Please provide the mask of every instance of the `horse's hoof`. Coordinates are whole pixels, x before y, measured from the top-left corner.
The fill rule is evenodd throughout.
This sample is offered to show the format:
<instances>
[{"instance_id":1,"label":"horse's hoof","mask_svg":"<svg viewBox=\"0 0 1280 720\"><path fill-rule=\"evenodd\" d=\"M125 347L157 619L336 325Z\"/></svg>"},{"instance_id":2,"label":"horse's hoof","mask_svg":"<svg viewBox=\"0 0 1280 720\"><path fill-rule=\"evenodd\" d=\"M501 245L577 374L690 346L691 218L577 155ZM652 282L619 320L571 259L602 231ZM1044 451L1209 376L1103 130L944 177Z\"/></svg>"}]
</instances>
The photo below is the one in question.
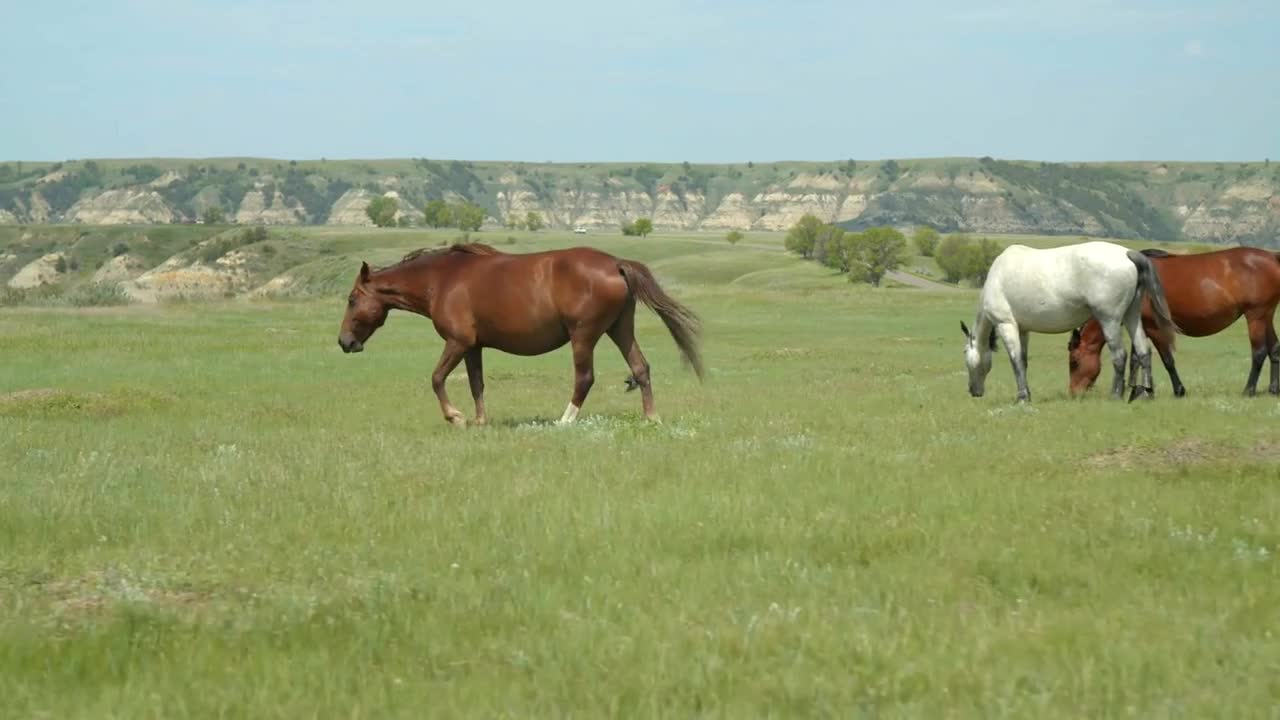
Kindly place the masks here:
<instances>
[{"instance_id":1,"label":"horse's hoof","mask_svg":"<svg viewBox=\"0 0 1280 720\"><path fill-rule=\"evenodd\" d=\"M1175 397L1180 398L1185 397L1186 393L1185 388L1179 387L1174 390Z\"/></svg>"},{"instance_id":2,"label":"horse's hoof","mask_svg":"<svg viewBox=\"0 0 1280 720\"><path fill-rule=\"evenodd\" d=\"M1154 393L1153 389L1136 386L1132 388L1128 401L1130 403L1137 399L1142 398L1148 400L1152 400L1154 397Z\"/></svg>"},{"instance_id":3,"label":"horse's hoof","mask_svg":"<svg viewBox=\"0 0 1280 720\"><path fill-rule=\"evenodd\" d=\"M482 427L487 425L487 418L477 417L470 424L477 427Z\"/></svg>"},{"instance_id":4,"label":"horse's hoof","mask_svg":"<svg viewBox=\"0 0 1280 720\"><path fill-rule=\"evenodd\" d=\"M625 387L626 385L624 392L630 392L634 390L640 386L633 376L629 376L624 381Z\"/></svg>"},{"instance_id":5,"label":"horse's hoof","mask_svg":"<svg viewBox=\"0 0 1280 720\"><path fill-rule=\"evenodd\" d=\"M467 422L465 418L461 416L453 416L446 418L447 422L454 427L463 428L467 426Z\"/></svg>"}]
</instances>

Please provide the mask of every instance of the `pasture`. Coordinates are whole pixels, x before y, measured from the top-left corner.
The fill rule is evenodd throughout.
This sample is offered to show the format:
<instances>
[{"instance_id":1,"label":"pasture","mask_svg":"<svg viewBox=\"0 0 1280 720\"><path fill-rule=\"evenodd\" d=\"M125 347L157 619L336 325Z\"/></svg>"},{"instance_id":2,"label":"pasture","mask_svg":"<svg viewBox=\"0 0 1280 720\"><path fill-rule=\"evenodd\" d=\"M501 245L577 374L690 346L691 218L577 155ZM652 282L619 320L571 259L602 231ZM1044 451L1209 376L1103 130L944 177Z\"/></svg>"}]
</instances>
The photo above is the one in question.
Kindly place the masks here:
<instances>
[{"instance_id":1,"label":"pasture","mask_svg":"<svg viewBox=\"0 0 1280 720\"><path fill-rule=\"evenodd\" d=\"M1210 339L1179 338L1178 362L1189 396L1175 401L1158 362L1154 403L1109 402L1098 388L1078 402L1067 399L1066 335L1030 337L1031 406L1014 406L1014 377L1001 347L982 400L968 397L959 320L973 321L975 292L860 287L774 250L684 238L547 235L503 250L588 243L648 263L666 289L703 316L707 383L681 368L674 344L652 311L637 309L637 337L651 363L660 426L641 421L639 392L623 393L626 364L607 339L596 350L596 383L575 426L554 426L571 393L569 350L530 359L486 353L488 427L456 430L442 420L427 378L442 345L426 319L395 313L360 355L344 356L335 342L346 291L364 253L381 263L406 250L403 232L358 244L328 229L347 255L323 259L334 276L330 295L287 301L234 301L95 309L11 308L0 317L0 700L8 717L561 717L565 716L1274 717L1280 710L1279 401L1239 396L1249 362L1243 322ZM455 405L472 415L464 368L448 381Z\"/></svg>"}]
</instances>

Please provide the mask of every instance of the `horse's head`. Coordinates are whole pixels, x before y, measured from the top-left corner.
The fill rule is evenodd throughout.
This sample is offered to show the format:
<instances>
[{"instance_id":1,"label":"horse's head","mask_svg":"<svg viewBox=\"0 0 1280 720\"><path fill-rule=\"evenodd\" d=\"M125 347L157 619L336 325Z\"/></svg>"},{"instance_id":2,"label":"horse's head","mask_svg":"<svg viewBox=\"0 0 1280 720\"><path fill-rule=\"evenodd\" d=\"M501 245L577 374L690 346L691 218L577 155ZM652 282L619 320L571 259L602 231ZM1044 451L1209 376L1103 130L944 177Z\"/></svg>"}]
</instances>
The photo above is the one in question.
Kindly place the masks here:
<instances>
[{"instance_id":1,"label":"horse's head","mask_svg":"<svg viewBox=\"0 0 1280 720\"><path fill-rule=\"evenodd\" d=\"M1068 343L1069 393L1074 396L1083 393L1093 386L1101 371L1101 353L1095 338L1089 336L1087 344L1081 329L1072 330L1072 336ZM1099 330L1086 324L1084 330L1092 336L1091 330Z\"/></svg>"},{"instance_id":2,"label":"horse's head","mask_svg":"<svg viewBox=\"0 0 1280 720\"><path fill-rule=\"evenodd\" d=\"M996 333L993 327L985 343L980 343L961 320L961 327L966 340L964 355L969 377L968 384L971 397L982 397L985 391L985 379L991 368L991 351L996 347Z\"/></svg>"},{"instance_id":3,"label":"horse's head","mask_svg":"<svg viewBox=\"0 0 1280 720\"><path fill-rule=\"evenodd\" d=\"M345 353L361 352L367 339L384 323L390 308L370 285L370 270L367 263L363 262L347 301L347 305L337 342Z\"/></svg>"}]
</instances>

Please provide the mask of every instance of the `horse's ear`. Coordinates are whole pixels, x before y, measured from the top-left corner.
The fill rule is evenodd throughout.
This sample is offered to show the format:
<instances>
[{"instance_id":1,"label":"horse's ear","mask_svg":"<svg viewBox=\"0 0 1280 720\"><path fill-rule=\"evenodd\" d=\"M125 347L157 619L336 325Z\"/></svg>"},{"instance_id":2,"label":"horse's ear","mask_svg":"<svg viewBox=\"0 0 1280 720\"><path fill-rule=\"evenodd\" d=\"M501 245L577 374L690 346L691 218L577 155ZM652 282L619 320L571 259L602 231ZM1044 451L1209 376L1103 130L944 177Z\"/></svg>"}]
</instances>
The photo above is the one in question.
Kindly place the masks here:
<instances>
[{"instance_id":1,"label":"horse's ear","mask_svg":"<svg viewBox=\"0 0 1280 720\"><path fill-rule=\"evenodd\" d=\"M368 282L370 275L370 269L367 263L362 261L362 264L360 269L359 278L360 282L363 283Z\"/></svg>"},{"instance_id":2,"label":"horse's ear","mask_svg":"<svg viewBox=\"0 0 1280 720\"><path fill-rule=\"evenodd\" d=\"M967 339L971 337L971 334L965 323L961 320L960 324L962 331Z\"/></svg>"},{"instance_id":3,"label":"horse's ear","mask_svg":"<svg viewBox=\"0 0 1280 720\"><path fill-rule=\"evenodd\" d=\"M988 346L990 350L994 351L997 346L997 336L995 328L993 327L989 335L988 340Z\"/></svg>"},{"instance_id":4,"label":"horse's ear","mask_svg":"<svg viewBox=\"0 0 1280 720\"><path fill-rule=\"evenodd\" d=\"M1078 328L1073 329L1071 337L1068 344L1068 350L1074 350L1079 347L1082 339L1080 329Z\"/></svg>"}]
</instances>

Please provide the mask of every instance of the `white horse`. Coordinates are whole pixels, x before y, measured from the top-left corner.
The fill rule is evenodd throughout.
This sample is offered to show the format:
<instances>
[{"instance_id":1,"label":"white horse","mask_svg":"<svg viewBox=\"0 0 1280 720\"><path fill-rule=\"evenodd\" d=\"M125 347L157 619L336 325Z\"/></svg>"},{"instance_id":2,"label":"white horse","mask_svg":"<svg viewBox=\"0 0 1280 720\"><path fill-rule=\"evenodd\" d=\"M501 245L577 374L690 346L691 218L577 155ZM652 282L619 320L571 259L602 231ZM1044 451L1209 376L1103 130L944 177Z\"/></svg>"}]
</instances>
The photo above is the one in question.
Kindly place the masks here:
<instances>
[{"instance_id":1,"label":"white horse","mask_svg":"<svg viewBox=\"0 0 1280 720\"><path fill-rule=\"evenodd\" d=\"M1116 371L1112 397L1119 398L1123 392L1126 356L1122 328L1126 330L1131 340L1134 366L1130 383L1132 390L1129 400L1153 394L1150 345L1141 325L1141 311L1144 292L1150 299L1159 326L1181 332L1172 321L1159 277L1146 256L1113 243L1094 241L1047 249L1036 249L1017 244L1007 247L993 262L982 290L973 331L960 322L966 339L965 360L969 376L969 393L981 398L997 335L1002 339L1013 366L1018 389L1018 402L1031 400L1026 378L1027 346L1030 332L1053 334L1070 332L1093 316L1100 322ZM1137 370L1140 365L1143 373L1142 385L1138 385Z\"/></svg>"}]
</instances>

